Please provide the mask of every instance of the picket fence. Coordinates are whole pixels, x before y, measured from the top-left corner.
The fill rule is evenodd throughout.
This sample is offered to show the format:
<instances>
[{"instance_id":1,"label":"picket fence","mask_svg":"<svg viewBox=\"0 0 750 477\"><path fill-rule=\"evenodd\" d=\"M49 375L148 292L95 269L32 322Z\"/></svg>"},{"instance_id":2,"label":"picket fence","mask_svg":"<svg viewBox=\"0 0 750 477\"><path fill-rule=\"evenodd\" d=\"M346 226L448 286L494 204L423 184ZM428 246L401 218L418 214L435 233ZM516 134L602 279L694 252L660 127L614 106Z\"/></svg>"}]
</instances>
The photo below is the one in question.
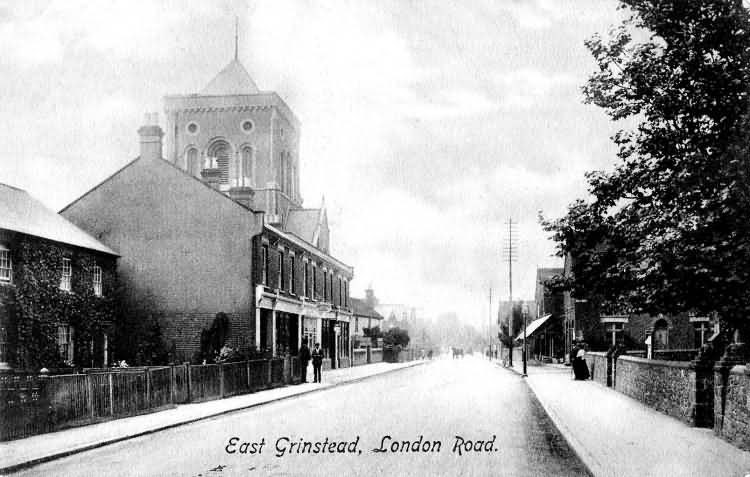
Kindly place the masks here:
<instances>
[{"instance_id":1,"label":"picket fence","mask_svg":"<svg viewBox=\"0 0 750 477\"><path fill-rule=\"evenodd\" d=\"M83 374L49 376L36 374L2 373L0 378L0 441L17 439L70 427L157 411L182 403L207 401L300 382L301 372L299 360L295 357L280 358L208 365L184 365L136 368L117 368L90 370Z\"/></svg>"}]
</instances>

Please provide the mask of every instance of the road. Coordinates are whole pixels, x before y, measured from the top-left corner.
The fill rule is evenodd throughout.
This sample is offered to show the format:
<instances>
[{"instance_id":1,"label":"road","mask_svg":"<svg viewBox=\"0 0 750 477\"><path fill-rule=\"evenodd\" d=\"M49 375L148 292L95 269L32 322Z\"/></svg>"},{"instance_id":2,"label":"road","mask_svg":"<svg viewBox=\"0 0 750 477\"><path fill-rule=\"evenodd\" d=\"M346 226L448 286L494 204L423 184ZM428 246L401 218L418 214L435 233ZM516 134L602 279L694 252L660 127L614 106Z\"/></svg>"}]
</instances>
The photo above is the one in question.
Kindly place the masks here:
<instances>
[{"instance_id":1,"label":"road","mask_svg":"<svg viewBox=\"0 0 750 477\"><path fill-rule=\"evenodd\" d=\"M589 476L583 466L554 427L521 378L478 357L468 357L459 360L445 359L378 377L156 433L43 464L13 475L68 475L85 476L174 475L196 477L241 476L337 476L341 475L384 476L426 475L475 476Z\"/></svg>"}]
</instances>

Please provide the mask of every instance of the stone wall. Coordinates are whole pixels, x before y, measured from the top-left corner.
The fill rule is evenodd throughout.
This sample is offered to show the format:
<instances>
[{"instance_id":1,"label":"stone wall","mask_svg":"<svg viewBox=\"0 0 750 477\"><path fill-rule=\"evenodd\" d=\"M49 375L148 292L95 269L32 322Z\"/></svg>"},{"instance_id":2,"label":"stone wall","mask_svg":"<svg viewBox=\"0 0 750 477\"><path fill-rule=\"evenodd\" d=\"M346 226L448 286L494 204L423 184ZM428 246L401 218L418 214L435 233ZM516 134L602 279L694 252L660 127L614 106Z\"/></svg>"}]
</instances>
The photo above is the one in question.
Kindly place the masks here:
<instances>
[{"instance_id":1,"label":"stone wall","mask_svg":"<svg viewBox=\"0 0 750 477\"><path fill-rule=\"evenodd\" d=\"M670 361L651 360L627 356L620 356L616 362L615 389L637 400L658 411L677 418L691 425L695 424L693 418L696 390L696 378L695 371L691 363Z\"/></svg>"},{"instance_id":2,"label":"stone wall","mask_svg":"<svg viewBox=\"0 0 750 477\"><path fill-rule=\"evenodd\" d=\"M735 366L730 369L722 369L717 367L715 372L714 401L714 430L716 434L738 447L750 450L750 368L743 366Z\"/></svg>"},{"instance_id":3,"label":"stone wall","mask_svg":"<svg viewBox=\"0 0 750 477\"><path fill-rule=\"evenodd\" d=\"M607 355L603 352L587 352L585 358L591 374L591 378L595 381L607 387Z\"/></svg>"}]
</instances>

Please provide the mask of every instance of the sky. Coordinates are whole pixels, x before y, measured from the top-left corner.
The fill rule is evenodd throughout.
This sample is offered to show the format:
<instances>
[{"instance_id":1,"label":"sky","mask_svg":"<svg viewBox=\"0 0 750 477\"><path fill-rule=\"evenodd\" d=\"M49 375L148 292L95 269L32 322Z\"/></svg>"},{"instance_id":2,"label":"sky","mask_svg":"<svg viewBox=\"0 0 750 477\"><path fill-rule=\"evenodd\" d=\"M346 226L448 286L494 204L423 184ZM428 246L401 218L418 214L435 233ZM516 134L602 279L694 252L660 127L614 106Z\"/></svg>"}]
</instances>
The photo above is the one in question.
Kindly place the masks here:
<instances>
[{"instance_id":1,"label":"sky","mask_svg":"<svg viewBox=\"0 0 750 477\"><path fill-rule=\"evenodd\" d=\"M349 0L312 1L300 0L139 1L135 0L0 0L0 181L23 188L57 211L138 155L137 130L146 112L163 111L163 95L196 93L233 58L235 16L239 19L239 57L261 90L277 92L301 119L300 181L305 207L318 207L325 196L333 255L355 268L352 296L361 296L370 284L381 302L417 306L426 318L454 311L464 320L481 326L509 294L508 266L501 249L507 245L507 218L517 221L518 260L513 264L513 298L534 298L536 267L563 265L537 218L540 210L548 217L559 217L570 202L586 194L585 172L613 167L616 150L609 139L616 128L598 107L583 104L581 87L596 66L583 40L618 23L620 15L613 0ZM490 286L493 291L493 308L488 309Z\"/></svg>"}]
</instances>

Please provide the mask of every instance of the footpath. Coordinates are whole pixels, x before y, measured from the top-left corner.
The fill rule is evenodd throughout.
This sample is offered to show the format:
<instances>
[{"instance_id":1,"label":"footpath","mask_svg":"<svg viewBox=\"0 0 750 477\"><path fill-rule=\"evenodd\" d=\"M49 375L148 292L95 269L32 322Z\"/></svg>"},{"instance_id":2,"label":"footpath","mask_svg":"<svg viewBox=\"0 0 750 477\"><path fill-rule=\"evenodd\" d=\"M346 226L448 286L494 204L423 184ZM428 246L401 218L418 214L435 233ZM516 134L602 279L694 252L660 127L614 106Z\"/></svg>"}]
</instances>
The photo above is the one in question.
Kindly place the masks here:
<instances>
[{"instance_id":1,"label":"footpath","mask_svg":"<svg viewBox=\"0 0 750 477\"><path fill-rule=\"evenodd\" d=\"M574 381L570 369L562 364L528 366L525 380L551 419L577 454L595 477L750 477L750 453L733 446L714 435L712 429L692 428L676 419L660 413L627 396L593 381ZM513 371L521 375L521 363L514 363Z\"/></svg>"},{"instance_id":2,"label":"footpath","mask_svg":"<svg viewBox=\"0 0 750 477\"><path fill-rule=\"evenodd\" d=\"M361 380L425 363L423 360L403 363L381 363L324 371L322 375L322 383L307 383L266 390L244 395L199 403L184 404L168 410L78 427L6 442L0 443L0 474L6 474L44 462L129 439L209 418L277 401L356 382ZM312 378L311 368L307 377Z\"/></svg>"}]
</instances>

